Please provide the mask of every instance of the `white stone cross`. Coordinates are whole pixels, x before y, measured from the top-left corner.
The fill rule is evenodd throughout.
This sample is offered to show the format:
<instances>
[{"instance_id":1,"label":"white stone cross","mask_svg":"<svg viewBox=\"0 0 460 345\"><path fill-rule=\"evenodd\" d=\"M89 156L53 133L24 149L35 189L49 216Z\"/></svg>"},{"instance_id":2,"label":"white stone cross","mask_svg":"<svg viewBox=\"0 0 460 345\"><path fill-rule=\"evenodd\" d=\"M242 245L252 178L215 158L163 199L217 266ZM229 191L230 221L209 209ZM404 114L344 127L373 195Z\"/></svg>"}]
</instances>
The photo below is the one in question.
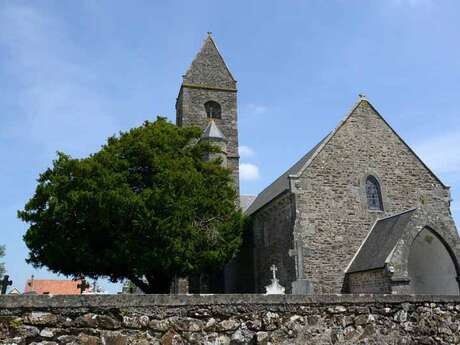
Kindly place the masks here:
<instances>
[{"instance_id":1,"label":"white stone cross","mask_svg":"<svg viewBox=\"0 0 460 345\"><path fill-rule=\"evenodd\" d=\"M276 273L278 269L277 268L273 263L272 266L270 268L273 274L273 278L274 280L278 279L276 277Z\"/></svg>"},{"instance_id":2,"label":"white stone cross","mask_svg":"<svg viewBox=\"0 0 460 345\"><path fill-rule=\"evenodd\" d=\"M271 284L265 287L266 289L266 293L267 295L272 294L285 294L285 288L279 284L279 282L277 278L276 277L277 268L273 263L270 268L273 274L273 276Z\"/></svg>"}]
</instances>

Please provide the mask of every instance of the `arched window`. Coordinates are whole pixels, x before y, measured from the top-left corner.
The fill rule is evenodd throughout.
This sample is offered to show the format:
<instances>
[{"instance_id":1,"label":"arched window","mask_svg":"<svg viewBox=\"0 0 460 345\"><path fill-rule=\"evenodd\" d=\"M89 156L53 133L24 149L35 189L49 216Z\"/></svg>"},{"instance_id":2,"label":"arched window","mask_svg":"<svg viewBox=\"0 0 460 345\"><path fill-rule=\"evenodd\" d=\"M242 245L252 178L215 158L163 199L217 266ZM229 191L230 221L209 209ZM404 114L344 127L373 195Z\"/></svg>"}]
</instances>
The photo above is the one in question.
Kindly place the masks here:
<instances>
[{"instance_id":1,"label":"arched window","mask_svg":"<svg viewBox=\"0 0 460 345\"><path fill-rule=\"evenodd\" d=\"M368 206L368 209L373 210L379 210L383 211L383 207L381 191L380 186L377 180L374 176L368 176L366 180L366 190Z\"/></svg>"},{"instance_id":2,"label":"arched window","mask_svg":"<svg viewBox=\"0 0 460 345\"><path fill-rule=\"evenodd\" d=\"M220 119L221 117L221 108L220 104L214 101L209 101L204 104L206 112L208 118Z\"/></svg>"}]
</instances>

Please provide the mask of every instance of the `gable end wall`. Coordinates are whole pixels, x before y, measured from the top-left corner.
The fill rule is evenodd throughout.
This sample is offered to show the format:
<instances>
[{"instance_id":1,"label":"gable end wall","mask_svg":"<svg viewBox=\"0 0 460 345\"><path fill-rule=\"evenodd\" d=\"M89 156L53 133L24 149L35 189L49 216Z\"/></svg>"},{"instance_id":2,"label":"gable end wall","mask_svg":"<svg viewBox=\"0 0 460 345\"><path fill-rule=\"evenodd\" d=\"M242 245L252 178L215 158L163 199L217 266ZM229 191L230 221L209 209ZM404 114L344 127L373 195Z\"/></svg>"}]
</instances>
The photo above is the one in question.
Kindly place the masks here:
<instances>
[{"instance_id":1,"label":"gable end wall","mask_svg":"<svg viewBox=\"0 0 460 345\"><path fill-rule=\"evenodd\" d=\"M376 219L416 207L422 208L435 213L451 225L452 231L456 231L449 209L450 197L449 190L429 171L374 110L367 101L362 101L298 178L293 181L297 208L297 219L295 232L301 234L305 246L304 265L306 278L313 282L314 293L341 293L343 287L344 271L358 249ZM368 211L367 206L365 188L365 179L370 173L379 179L382 190L384 212Z\"/></svg>"}]
</instances>

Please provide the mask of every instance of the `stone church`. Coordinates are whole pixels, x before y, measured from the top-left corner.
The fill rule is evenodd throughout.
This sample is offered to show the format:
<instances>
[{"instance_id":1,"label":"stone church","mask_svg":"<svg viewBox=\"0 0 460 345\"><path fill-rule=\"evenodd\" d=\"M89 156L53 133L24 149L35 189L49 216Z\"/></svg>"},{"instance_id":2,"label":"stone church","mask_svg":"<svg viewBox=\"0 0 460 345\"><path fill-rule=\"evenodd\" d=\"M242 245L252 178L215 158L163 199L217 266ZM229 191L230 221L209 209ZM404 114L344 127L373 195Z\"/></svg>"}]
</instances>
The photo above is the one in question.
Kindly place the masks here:
<instances>
[{"instance_id":1,"label":"stone church","mask_svg":"<svg viewBox=\"0 0 460 345\"><path fill-rule=\"evenodd\" d=\"M252 228L245 236L243 246L237 256L227 266L209 292L246 293L263 293L271 278L270 266L276 265L279 280L289 294L360 293L439 294L459 295L459 281L460 239L450 211L451 198L449 188L433 173L364 96L360 96L356 103L341 122L314 147L256 197L240 196L241 206L252 222ZM204 130L203 139L214 141L223 149L224 164L233 172L235 189L239 190L238 126L237 117L237 83L218 50L213 38L209 35L184 77L176 103L177 126L199 126Z\"/></svg>"}]
</instances>

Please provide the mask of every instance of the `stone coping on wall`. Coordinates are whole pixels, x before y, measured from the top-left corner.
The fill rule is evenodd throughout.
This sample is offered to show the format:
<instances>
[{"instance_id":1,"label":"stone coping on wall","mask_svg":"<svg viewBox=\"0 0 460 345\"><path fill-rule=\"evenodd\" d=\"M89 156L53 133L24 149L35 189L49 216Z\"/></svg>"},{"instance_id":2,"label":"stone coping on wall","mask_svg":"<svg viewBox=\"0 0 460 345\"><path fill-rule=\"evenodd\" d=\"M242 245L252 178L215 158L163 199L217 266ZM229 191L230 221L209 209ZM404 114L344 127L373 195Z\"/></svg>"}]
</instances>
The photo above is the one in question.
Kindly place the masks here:
<instances>
[{"instance_id":1,"label":"stone coping on wall","mask_svg":"<svg viewBox=\"0 0 460 345\"><path fill-rule=\"evenodd\" d=\"M460 303L460 296L420 295L345 295L336 294L332 295L315 295L311 296L301 295L271 295L249 294L226 294L204 295L129 295L122 294L118 295L58 295L54 296L48 295L6 295L0 296L0 309L31 308L35 309L58 308L115 308L161 306L167 307L184 306L227 305L298 305L357 304L382 303L386 304L415 303Z\"/></svg>"}]
</instances>

